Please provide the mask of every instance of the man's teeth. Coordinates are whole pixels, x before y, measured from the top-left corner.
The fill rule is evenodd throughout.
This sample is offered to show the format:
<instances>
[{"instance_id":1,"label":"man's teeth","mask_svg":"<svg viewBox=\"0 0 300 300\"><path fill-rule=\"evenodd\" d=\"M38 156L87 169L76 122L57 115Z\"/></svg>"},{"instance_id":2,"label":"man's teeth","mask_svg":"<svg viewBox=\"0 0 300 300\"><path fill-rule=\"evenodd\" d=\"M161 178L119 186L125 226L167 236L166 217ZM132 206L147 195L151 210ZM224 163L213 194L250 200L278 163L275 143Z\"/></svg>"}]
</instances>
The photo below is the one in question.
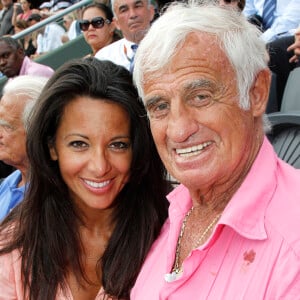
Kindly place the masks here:
<instances>
[{"instance_id":1,"label":"man's teeth","mask_svg":"<svg viewBox=\"0 0 300 300\"><path fill-rule=\"evenodd\" d=\"M211 144L211 142L206 142L204 143L199 145L186 148L182 149L176 149L176 153L181 156L187 157L192 156L197 154L205 148Z\"/></svg>"},{"instance_id":2,"label":"man's teeth","mask_svg":"<svg viewBox=\"0 0 300 300\"><path fill-rule=\"evenodd\" d=\"M110 183L109 179L108 181L100 182L100 183L92 181L86 180L85 179L85 183L94 188L102 188L108 185Z\"/></svg>"}]
</instances>

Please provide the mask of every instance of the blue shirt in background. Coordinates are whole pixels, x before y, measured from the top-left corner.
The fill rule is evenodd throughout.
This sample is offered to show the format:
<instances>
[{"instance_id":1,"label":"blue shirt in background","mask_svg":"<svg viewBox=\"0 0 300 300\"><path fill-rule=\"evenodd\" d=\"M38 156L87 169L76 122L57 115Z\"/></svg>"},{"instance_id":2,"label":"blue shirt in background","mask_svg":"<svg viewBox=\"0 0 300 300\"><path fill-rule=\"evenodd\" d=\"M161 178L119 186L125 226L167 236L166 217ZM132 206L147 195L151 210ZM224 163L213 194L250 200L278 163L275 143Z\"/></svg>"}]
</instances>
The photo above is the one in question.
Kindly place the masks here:
<instances>
[{"instance_id":1,"label":"blue shirt in background","mask_svg":"<svg viewBox=\"0 0 300 300\"><path fill-rule=\"evenodd\" d=\"M16 205L22 201L24 196L25 186L18 187L18 184L21 180L21 172L18 170L14 171L14 172L4 179L0 186L0 221L2 221L5 217Z\"/></svg>"}]
</instances>

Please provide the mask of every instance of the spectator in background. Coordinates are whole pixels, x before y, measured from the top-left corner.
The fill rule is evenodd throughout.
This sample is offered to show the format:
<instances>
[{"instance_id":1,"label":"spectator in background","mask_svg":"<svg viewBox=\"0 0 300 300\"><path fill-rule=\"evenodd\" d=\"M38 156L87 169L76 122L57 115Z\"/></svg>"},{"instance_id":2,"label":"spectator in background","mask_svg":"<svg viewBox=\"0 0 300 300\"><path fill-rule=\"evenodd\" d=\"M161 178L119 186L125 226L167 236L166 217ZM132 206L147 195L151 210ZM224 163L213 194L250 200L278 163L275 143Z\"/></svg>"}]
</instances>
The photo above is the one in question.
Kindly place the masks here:
<instances>
[{"instance_id":1,"label":"spectator in background","mask_svg":"<svg viewBox=\"0 0 300 300\"><path fill-rule=\"evenodd\" d=\"M42 20L42 16L38 13L33 13L35 14L31 14L28 19L27 22L28 22L29 26L33 26L34 25Z\"/></svg>"},{"instance_id":2,"label":"spectator in background","mask_svg":"<svg viewBox=\"0 0 300 300\"><path fill-rule=\"evenodd\" d=\"M51 5L50 12L52 12L56 13L56 12L64 9L71 6L73 4L79 1L80 0L50 0L49 2Z\"/></svg>"},{"instance_id":3,"label":"spectator in background","mask_svg":"<svg viewBox=\"0 0 300 300\"><path fill-rule=\"evenodd\" d=\"M6 77L10 78L21 75L33 75L45 77L50 77L54 71L48 66L40 64L31 60L29 57L25 56L24 50L22 46L18 41L11 37L0 37L0 70Z\"/></svg>"},{"instance_id":4,"label":"spectator in background","mask_svg":"<svg viewBox=\"0 0 300 300\"><path fill-rule=\"evenodd\" d=\"M26 149L26 130L29 120L29 115L43 88L48 79L45 78L32 76L30 75L23 75L15 78L6 83L3 89L2 97L0 103L0 160L17 169L1 182L0 189L0 221L23 199L25 187L28 179L28 173L29 167Z\"/></svg>"},{"instance_id":5,"label":"spectator in background","mask_svg":"<svg viewBox=\"0 0 300 300\"><path fill-rule=\"evenodd\" d=\"M77 21L75 16L74 13L70 13L64 16L63 17L63 25L66 30L65 34L62 37L62 42L65 43L75 38L81 33L79 29L79 26L77 26ZM77 29L78 27L78 31Z\"/></svg>"},{"instance_id":6,"label":"spectator in background","mask_svg":"<svg viewBox=\"0 0 300 300\"><path fill-rule=\"evenodd\" d=\"M245 6L245 0L219 0L219 3L222 7L223 5L226 6L230 6L236 8L240 11L244 11L243 10Z\"/></svg>"},{"instance_id":7,"label":"spectator in background","mask_svg":"<svg viewBox=\"0 0 300 300\"><path fill-rule=\"evenodd\" d=\"M274 0L276 6L274 11L269 22L263 18L266 14L264 12L264 6L265 0L247 0L245 7L243 11L244 15L249 18L250 22L253 18L256 20L261 20L261 28L263 32L262 38L266 43L274 40L284 35L291 35L300 23L300 5L299 0Z\"/></svg>"},{"instance_id":8,"label":"spectator in background","mask_svg":"<svg viewBox=\"0 0 300 300\"><path fill-rule=\"evenodd\" d=\"M50 2L43 2L39 7L39 13L40 15L43 19L51 15L50 12L50 10L52 6Z\"/></svg>"},{"instance_id":9,"label":"spectator in background","mask_svg":"<svg viewBox=\"0 0 300 300\"><path fill-rule=\"evenodd\" d=\"M295 66L299 67L300 66L299 62L300 56L300 26L296 31L294 36L294 40L293 42L287 49L288 52L292 53L292 54L289 60L290 63L294 63L298 64Z\"/></svg>"},{"instance_id":10,"label":"spectator in background","mask_svg":"<svg viewBox=\"0 0 300 300\"><path fill-rule=\"evenodd\" d=\"M33 37L36 36L36 32L29 34L24 37L21 39L19 39L23 47L25 55L29 57L35 53L36 51L36 38ZM15 28L15 32L16 34L20 32L29 27L28 21L22 20L17 20L14 27Z\"/></svg>"},{"instance_id":11,"label":"spectator in background","mask_svg":"<svg viewBox=\"0 0 300 300\"><path fill-rule=\"evenodd\" d=\"M112 11L109 7L104 4L100 3L93 3L84 8L82 12L82 20L79 20L79 27L83 33L85 40L91 47L93 56L101 49L106 46L120 39L120 36L116 33L115 26L113 22L113 15Z\"/></svg>"},{"instance_id":12,"label":"spectator in background","mask_svg":"<svg viewBox=\"0 0 300 300\"><path fill-rule=\"evenodd\" d=\"M27 0L20 0L20 2L18 2L14 3L13 8L12 23L14 27L16 23L16 21L20 20L24 20L27 21L29 17L32 13L31 6L31 2L30 2ZM18 13L20 6L22 10L22 13Z\"/></svg>"},{"instance_id":13,"label":"spectator in background","mask_svg":"<svg viewBox=\"0 0 300 300\"><path fill-rule=\"evenodd\" d=\"M96 58L104 60L110 60L115 63L123 66L127 69L131 71L133 70L135 52L139 43L143 38L150 26L154 16L154 8L150 0L113 0L111 3L114 16L114 22L117 28L122 32L123 38L99 50L95 55Z\"/></svg>"},{"instance_id":14,"label":"spectator in background","mask_svg":"<svg viewBox=\"0 0 300 300\"><path fill-rule=\"evenodd\" d=\"M64 28L55 22L52 22L37 30L37 48L36 53L31 57L33 58L37 57L48 52L53 50L59 47L63 44L62 41L62 37L65 33L65 32ZM37 14L32 14L29 18L30 25L32 25L33 20L34 24L38 22L42 19L41 15Z\"/></svg>"},{"instance_id":15,"label":"spectator in background","mask_svg":"<svg viewBox=\"0 0 300 300\"><path fill-rule=\"evenodd\" d=\"M13 4L13 0L1 0L2 5L3 7L1 11L0 12L0 37L6 35L10 35L14 34L14 27L12 23L12 17L14 9ZM17 12L17 13L21 13L22 11L21 7L19 5Z\"/></svg>"}]
</instances>

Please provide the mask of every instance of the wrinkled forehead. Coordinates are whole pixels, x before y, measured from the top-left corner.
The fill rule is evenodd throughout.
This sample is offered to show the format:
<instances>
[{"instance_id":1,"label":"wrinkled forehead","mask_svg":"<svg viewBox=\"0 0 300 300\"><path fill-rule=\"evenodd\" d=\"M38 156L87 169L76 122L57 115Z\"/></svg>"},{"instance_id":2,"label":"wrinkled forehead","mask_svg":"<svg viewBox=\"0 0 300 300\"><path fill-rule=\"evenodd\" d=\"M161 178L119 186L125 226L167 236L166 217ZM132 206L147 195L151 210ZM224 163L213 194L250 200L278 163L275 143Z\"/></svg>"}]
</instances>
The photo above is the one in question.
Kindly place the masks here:
<instances>
[{"instance_id":1,"label":"wrinkled forehead","mask_svg":"<svg viewBox=\"0 0 300 300\"><path fill-rule=\"evenodd\" d=\"M144 83L151 79L159 78L165 74L175 73L184 70L201 68L201 70L214 70L219 74L230 71L233 71L232 65L222 47L222 45L218 37L212 34L201 32L193 32L188 34L184 40L175 47L173 54L168 62L156 71L144 74Z\"/></svg>"}]
</instances>

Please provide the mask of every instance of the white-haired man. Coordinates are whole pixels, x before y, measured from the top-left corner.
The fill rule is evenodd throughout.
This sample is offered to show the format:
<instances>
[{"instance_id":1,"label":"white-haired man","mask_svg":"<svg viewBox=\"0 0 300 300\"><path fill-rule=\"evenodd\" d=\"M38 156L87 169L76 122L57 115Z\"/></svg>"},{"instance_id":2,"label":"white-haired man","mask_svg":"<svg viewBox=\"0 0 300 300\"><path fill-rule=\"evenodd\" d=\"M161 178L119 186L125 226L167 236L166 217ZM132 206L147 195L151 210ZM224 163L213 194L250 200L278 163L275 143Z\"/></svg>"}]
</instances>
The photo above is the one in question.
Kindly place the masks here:
<instances>
[{"instance_id":1,"label":"white-haired man","mask_svg":"<svg viewBox=\"0 0 300 300\"><path fill-rule=\"evenodd\" d=\"M159 237L153 245L138 277L131 294L130 300L173 300L194 299L227 300L300 299L300 211L299 198L300 172L278 158L264 132L266 124L264 114L268 98L270 82L270 72L267 65L268 55L258 29L247 21L240 12L216 6L174 4L155 22L141 43L136 55L134 78L148 113L152 133L159 153L169 173L182 184L167 196L170 202L169 217Z\"/></svg>"},{"instance_id":2,"label":"white-haired man","mask_svg":"<svg viewBox=\"0 0 300 300\"><path fill-rule=\"evenodd\" d=\"M22 201L28 177L28 172L29 168L26 150L26 128L29 121L29 115L48 78L29 75L23 75L14 78L7 82L3 89L3 95L0 102L0 160L9 165L13 166L16 170L2 181L0 188L0 221L20 202Z\"/></svg>"}]
</instances>

